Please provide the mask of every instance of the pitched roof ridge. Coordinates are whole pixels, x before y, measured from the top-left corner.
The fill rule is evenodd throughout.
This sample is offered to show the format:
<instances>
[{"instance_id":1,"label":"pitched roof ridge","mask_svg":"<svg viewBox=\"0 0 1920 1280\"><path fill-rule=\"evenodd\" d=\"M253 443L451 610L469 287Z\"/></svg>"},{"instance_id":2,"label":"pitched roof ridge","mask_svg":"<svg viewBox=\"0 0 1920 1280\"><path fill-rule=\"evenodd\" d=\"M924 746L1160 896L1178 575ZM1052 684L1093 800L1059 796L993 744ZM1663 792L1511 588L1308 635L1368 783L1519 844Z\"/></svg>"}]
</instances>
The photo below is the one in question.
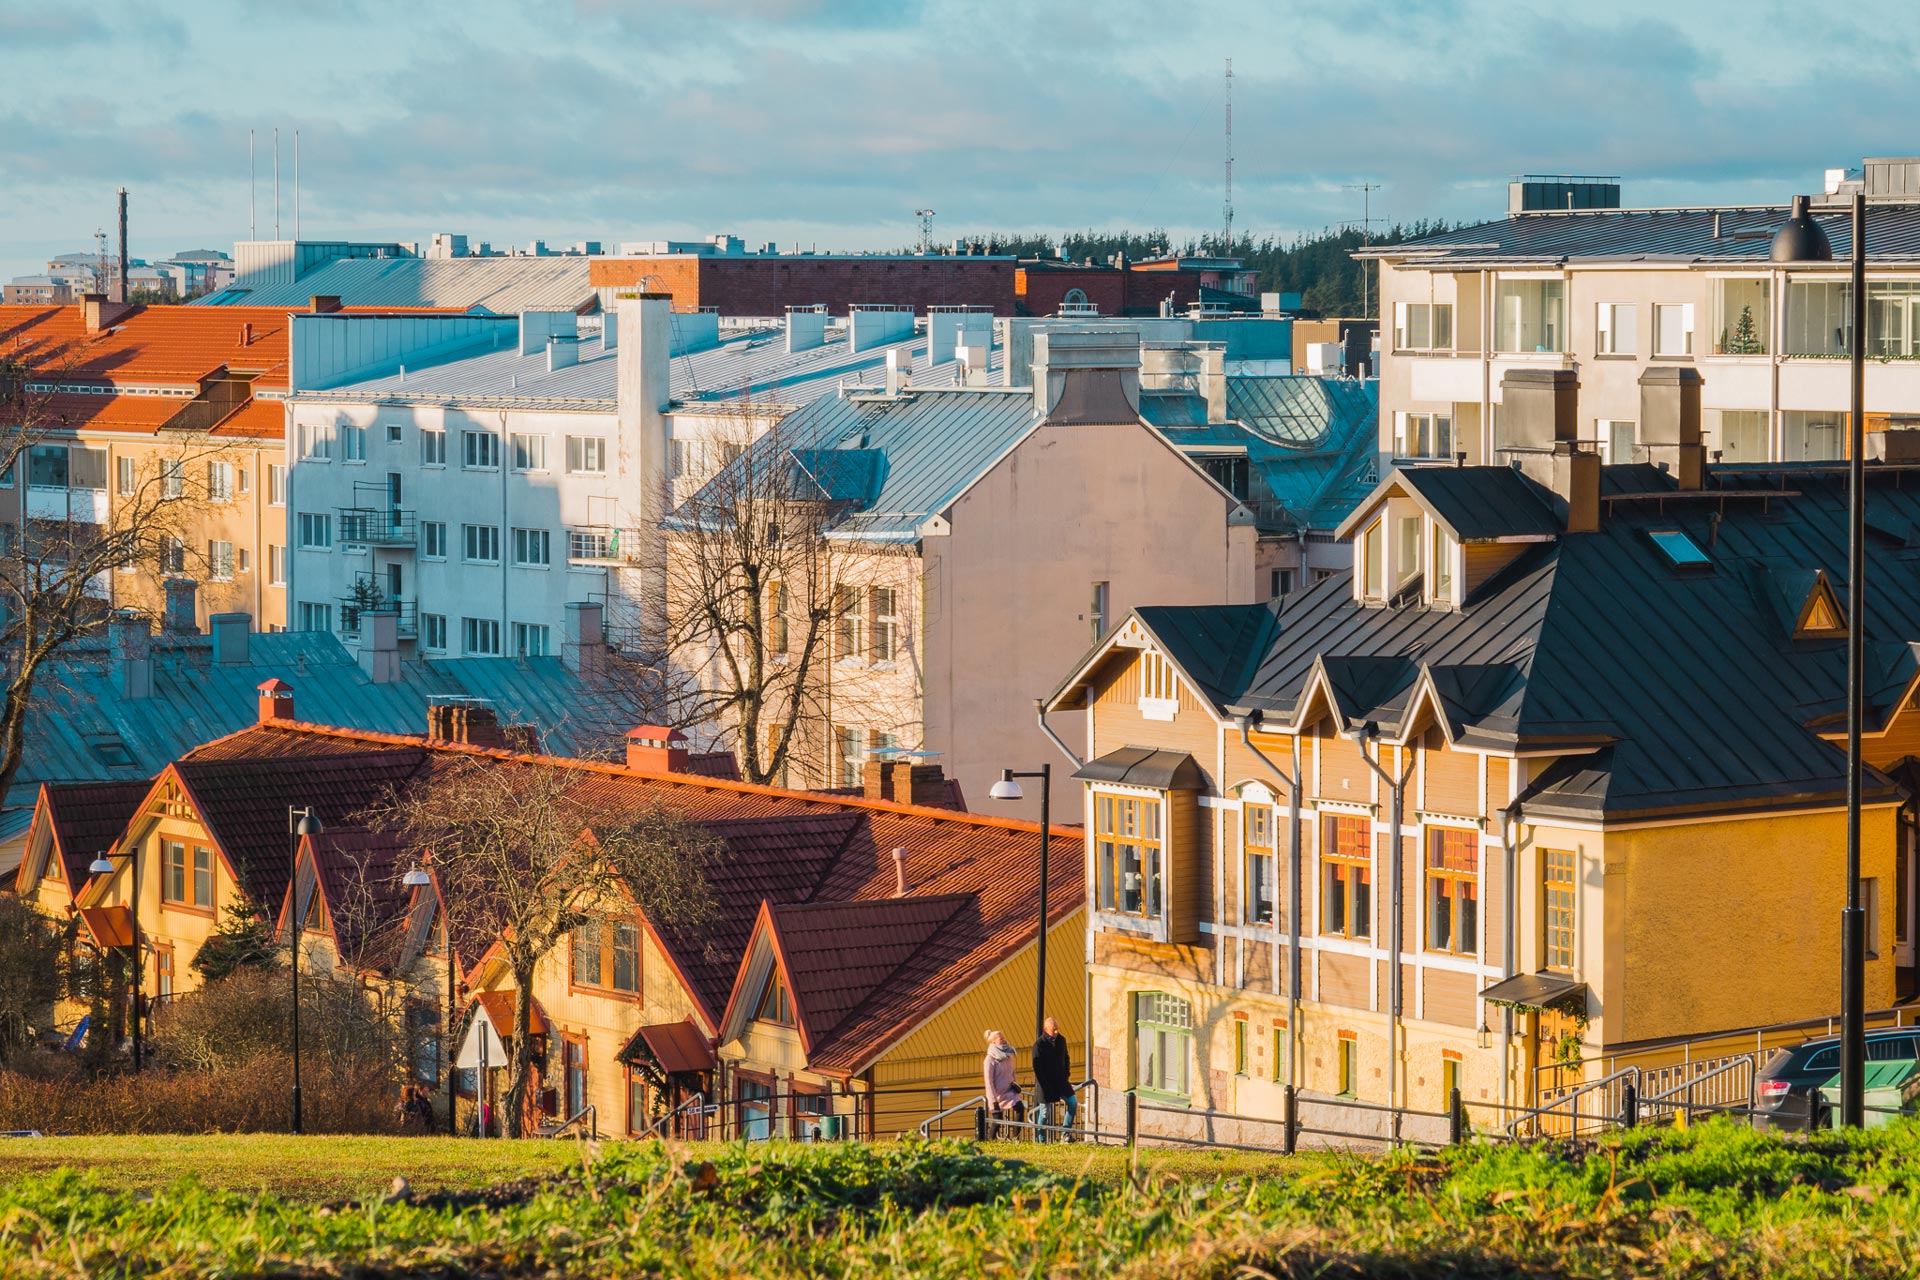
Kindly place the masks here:
<instances>
[{"instance_id":1,"label":"pitched roof ridge","mask_svg":"<svg viewBox=\"0 0 1920 1280\"><path fill-rule=\"evenodd\" d=\"M639 770L622 763L528 752L292 720L249 726L217 743L260 728L325 737L398 745L434 752L491 758L509 762L573 769L607 776L645 779L698 790L791 799L828 809L889 813L964 826L1039 833L1040 823L863 797L822 795L818 793L690 774ZM1076 827L1054 824L1053 835L1074 840L1084 834Z\"/></svg>"}]
</instances>

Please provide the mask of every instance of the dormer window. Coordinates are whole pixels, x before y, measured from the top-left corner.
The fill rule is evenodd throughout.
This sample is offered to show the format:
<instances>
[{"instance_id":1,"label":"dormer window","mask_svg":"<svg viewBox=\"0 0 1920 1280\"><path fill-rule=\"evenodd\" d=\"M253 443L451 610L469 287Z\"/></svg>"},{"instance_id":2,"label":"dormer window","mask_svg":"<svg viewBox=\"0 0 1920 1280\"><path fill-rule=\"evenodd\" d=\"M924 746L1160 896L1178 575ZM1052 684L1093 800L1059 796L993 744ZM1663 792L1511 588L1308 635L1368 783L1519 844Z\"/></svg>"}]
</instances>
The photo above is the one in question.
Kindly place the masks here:
<instances>
[{"instance_id":1,"label":"dormer window","mask_svg":"<svg viewBox=\"0 0 1920 1280\"><path fill-rule=\"evenodd\" d=\"M1397 529L1392 577L1396 594L1423 571L1421 550L1423 518L1417 511L1397 517Z\"/></svg>"},{"instance_id":2,"label":"dormer window","mask_svg":"<svg viewBox=\"0 0 1920 1280\"><path fill-rule=\"evenodd\" d=\"M1139 660L1140 686L1138 704L1142 717L1153 720L1172 721L1178 712L1178 677L1172 665L1164 655L1155 650L1144 650Z\"/></svg>"},{"instance_id":3,"label":"dormer window","mask_svg":"<svg viewBox=\"0 0 1920 1280\"><path fill-rule=\"evenodd\" d=\"M785 985L777 968L770 975L764 988L757 1009L756 1016L758 1020L780 1026L791 1027L795 1025L792 1005Z\"/></svg>"},{"instance_id":4,"label":"dormer window","mask_svg":"<svg viewBox=\"0 0 1920 1280\"><path fill-rule=\"evenodd\" d=\"M1428 579L1428 598L1431 603L1452 605L1455 579L1454 563L1458 550L1458 542L1446 528L1435 522L1432 530L1431 549L1431 567Z\"/></svg>"},{"instance_id":5,"label":"dormer window","mask_svg":"<svg viewBox=\"0 0 1920 1280\"><path fill-rule=\"evenodd\" d=\"M1360 564L1362 598L1370 600L1384 600L1386 575L1385 560L1385 535L1382 520L1376 520L1362 533Z\"/></svg>"}]
</instances>

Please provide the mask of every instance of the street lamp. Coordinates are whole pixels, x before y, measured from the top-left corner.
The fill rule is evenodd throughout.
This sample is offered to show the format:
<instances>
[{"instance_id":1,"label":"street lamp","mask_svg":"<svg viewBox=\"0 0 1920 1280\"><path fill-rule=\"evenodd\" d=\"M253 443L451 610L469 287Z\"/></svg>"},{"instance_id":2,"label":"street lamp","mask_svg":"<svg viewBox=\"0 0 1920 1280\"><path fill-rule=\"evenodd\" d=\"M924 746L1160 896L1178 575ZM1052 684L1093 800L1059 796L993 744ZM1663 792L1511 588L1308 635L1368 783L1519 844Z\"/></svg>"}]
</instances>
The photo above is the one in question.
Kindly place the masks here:
<instances>
[{"instance_id":1,"label":"street lamp","mask_svg":"<svg viewBox=\"0 0 1920 1280\"><path fill-rule=\"evenodd\" d=\"M138 903L141 887L138 879L137 848L118 855L127 861L130 869L130 925L130 947L132 959L132 1042L134 1068L137 1073L143 1069L142 990L143 963L138 924ZM90 864L88 870L92 875L110 875L115 871L114 855L102 851Z\"/></svg>"},{"instance_id":2,"label":"street lamp","mask_svg":"<svg viewBox=\"0 0 1920 1280\"><path fill-rule=\"evenodd\" d=\"M289 872L289 900L291 912L290 954L292 981L292 1116L291 1133L302 1134L302 1102L300 1070L299 948L303 914L299 897L297 865L299 845L302 839L322 834L323 825L312 809L289 806L290 851Z\"/></svg>"},{"instance_id":3,"label":"street lamp","mask_svg":"<svg viewBox=\"0 0 1920 1280\"><path fill-rule=\"evenodd\" d=\"M1390 1050L1388 1062L1387 1087L1389 1106L1398 1107L1398 1077L1403 1009L1402 958L1403 948L1403 867L1402 832L1404 788L1412 773L1412 762L1408 760L1402 776L1396 779L1378 763L1369 747L1379 736L1378 725L1371 720L1352 725L1346 732L1358 747L1365 763L1389 789L1391 797L1390 866L1389 982L1390 986ZM1391 1112L1391 1132L1396 1143L1400 1134L1400 1114L1397 1109ZM1403 757L1412 755L1403 748Z\"/></svg>"},{"instance_id":4,"label":"street lamp","mask_svg":"<svg viewBox=\"0 0 1920 1280\"><path fill-rule=\"evenodd\" d=\"M453 1042L455 1021L455 962L446 902L442 899L438 904L442 919L442 929L445 940L447 973L447 1004L445 1026L445 1051L449 1056L446 1064L447 1086L447 1136L456 1136L455 1114L457 1089L456 1082L456 1067L452 1057L457 1053ZM415 890L432 884L432 877L416 864L403 876L403 884Z\"/></svg>"},{"instance_id":5,"label":"street lamp","mask_svg":"<svg viewBox=\"0 0 1920 1280\"><path fill-rule=\"evenodd\" d=\"M1850 376L1847 655L1847 738L1846 901L1842 918L1842 1028L1840 1062L1841 1124L1858 1127L1864 1120L1864 993L1865 915L1861 900L1861 818L1863 767L1861 744L1864 680L1864 361L1866 338L1866 207L1864 191L1855 191L1850 202ZM1773 238L1769 258L1778 264L1834 260L1829 236L1810 215L1807 196L1795 196L1789 220Z\"/></svg>"},{"instance_id":6,"label":"street lamp","mask_svg":"<svg viewBox=\"0 0 1920 1280\"><path fill-rule=\"evenodd\" d=\"M1042 787L1039 863L1039 927L1037 945L1037 961L1035 1042L1044 1034L1046 983L1048 914L1048 871L1050 835L1050 788L1051 767L1049 761L1035 771L1018 771L1003 769L1001 777L989 790L990 799L1002 801L1019 801L1025 797L1018 779L1039 779Z\"/></svg>"}]
</instances>

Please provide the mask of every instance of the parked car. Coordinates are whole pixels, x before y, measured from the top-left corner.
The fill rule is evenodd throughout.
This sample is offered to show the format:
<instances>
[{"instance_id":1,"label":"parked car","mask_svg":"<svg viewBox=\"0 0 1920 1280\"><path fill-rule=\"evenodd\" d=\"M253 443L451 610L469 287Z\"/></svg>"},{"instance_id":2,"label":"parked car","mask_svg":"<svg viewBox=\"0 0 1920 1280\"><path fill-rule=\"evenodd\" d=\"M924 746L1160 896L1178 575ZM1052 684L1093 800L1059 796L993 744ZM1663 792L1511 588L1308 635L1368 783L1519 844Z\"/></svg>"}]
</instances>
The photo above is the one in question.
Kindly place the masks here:
<instances>
[{"instance_id":1,"label":"parked car","mask_svg":"<svg viewBox=\"0 0 1920 1280\"><path fill-rule=\"evenodd\" d=\"M1814 1090L1838 1072L1840 1045L1838 1036L1825 1036L1775 1051L1762 1065L1756 1077L1754 1127L1764 1129L1806 1130L1811 1127L1825 1127L1828 1122L1823 1113L1809 1117L1809 1103ZM1870 1030L1865 1034L1868 1061L1920 1059L1920 1027Z\"/></svg>"}]
</instances>

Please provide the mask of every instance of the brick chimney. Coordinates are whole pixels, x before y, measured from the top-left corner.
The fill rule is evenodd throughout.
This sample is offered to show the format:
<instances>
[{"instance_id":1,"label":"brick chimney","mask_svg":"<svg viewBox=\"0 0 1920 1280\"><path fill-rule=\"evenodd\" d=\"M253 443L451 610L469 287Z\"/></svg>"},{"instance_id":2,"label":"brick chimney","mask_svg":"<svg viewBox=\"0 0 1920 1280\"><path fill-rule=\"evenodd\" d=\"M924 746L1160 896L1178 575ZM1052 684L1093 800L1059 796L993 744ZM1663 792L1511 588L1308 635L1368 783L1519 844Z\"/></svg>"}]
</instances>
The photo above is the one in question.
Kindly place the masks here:
<instances>
[{"instance_id":1,"label":"brick chimney","mask_svg":"<svg viewBox=\"0 0 1920 1280\"><path fill-rule=\"evenodd\" d=\"M337 312L342 309L342 298L338 295L310 295L310 313L315 314L327 314Z\"/></svg>"},{"instance_id":2,"label":"brick chimney","mask_svg":"<svg viewBox=\"0 0 1920 1280\"><path fill-rule=\"evenodd\" d=\"M626 734L628 768L649 773L687 773L689 757L686 735L678 730L659 725L642 725L631 730Z\"/></svg>"},{"instance_id":3,"label":"brick chimney","mask_svg":"<svg viewBox=\"0 0 1920 1280\"><path fill-rule=\"evenodd\" d=\"M164 631L178 635L197 634L196 608L197 582L190 578L167 578L163 584L164 600Z\"/></svg>"},{"instance_id":4,"label":"brick chimney","mask_svg":"<svg viewBox=\"0 0 1920 1280\"><path fill-rule=\"evenodd\" d=\"M427 737L431 741L449 742L488 748L505 748L508 743L493 706L475 700L429 704Z\"/></svg>"},{"instance_id":5,"label":"brick chimney","mask_svg":"<svg viewBox=\"0 0 1920 1280\"><path fill-rule=\"evenodd\" d=\"M1522 368L1507 371L1502 380L1502 400L1497 451L1505 462L1517 464L1524 473L1556 494L1564 502L1567 532L1589 532L1598 529L1600 516L1600 459L1578 443L1578 379L1574 369Z\"/></svg>"},{"instance_id":6,"label":"brick chimney","mask_svg":"<svg viewBox=\"0 0 1920 1280\"><path fill-rule=\"evenodd\" d=\"M1703 380L1698 370L1690 367L1651 365L1640 376L1641 438L1648 443L1650 460L1673 474L1680 490L1698 490L1703 487L1705 458L1701 426L1701 396Z\"/></svg>"},{"instance_id":7,"label":"brick chimney","mask_svg":"<svg viewBox=\"0 0 1920 1280\"><path fill-rule=\"evenodd\" d=\"M84 294L82 300L83 316L86 330L91 333L97 333L111 326L123 316L134 309L130 304L110 301L105 293Z\"/></svg>"},{"instance_id":8,"label":"brick chimney","mask_svg":"<svg viewBox=\"0 0 1920 1280\"><path fill-rule=\"evenodd\" d=\"M293 686L277 678L270 678L258 685L258 722L262 724L273 722L290 722L296 720Z\"/></svg>"},{"instance_id":9,"label":"brick chimney","mask_svg":"<svg viewBox=\"0 0 1920 1280\"><path fill-rule=\"evenodd\" d=\"M862 786L864 798L871 800L894 800L894 780L891 770L891 762L871 754L862 765Z\"/></svg>"},{"instance_id":10,"label":"brick chimney","mask_svg":"<svg viewBox=\"0 0 1920 1280\"><path fill-rule=\"evenodd\" d=\"M905 761L894 761L888 767L891 778L891 798L899 803L940 806L948 799L948 780L939 764L918 764Z\"/></svg>"}]
</instances>

